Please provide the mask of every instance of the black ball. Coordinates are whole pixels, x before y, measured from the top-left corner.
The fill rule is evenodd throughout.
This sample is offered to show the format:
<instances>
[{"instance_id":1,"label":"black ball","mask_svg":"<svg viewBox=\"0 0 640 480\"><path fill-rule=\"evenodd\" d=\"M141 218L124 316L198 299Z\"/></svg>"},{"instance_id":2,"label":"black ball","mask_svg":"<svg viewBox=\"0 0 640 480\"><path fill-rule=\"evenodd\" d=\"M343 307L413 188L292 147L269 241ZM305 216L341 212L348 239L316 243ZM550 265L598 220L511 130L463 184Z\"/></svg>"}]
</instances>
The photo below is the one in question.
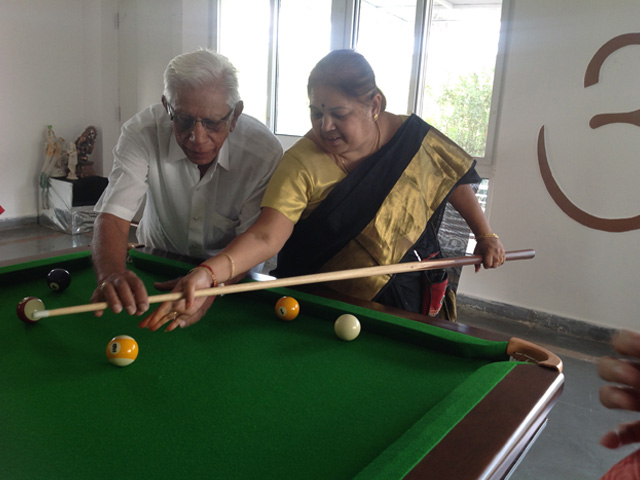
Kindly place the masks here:
<instances>
[{"instance_id":1,"label":"black ball","mask_svg":"<svg viewBox=\"0 0 640 480\"><path fill-rule=\"evenodd\" d=\"M59 292L66 290L69 286L71 282L71 277L70 273L66 270L62 268L54 268L48 273L47 278L47 283L49 287L52 291Z\"/></svg>"}]
</instances>

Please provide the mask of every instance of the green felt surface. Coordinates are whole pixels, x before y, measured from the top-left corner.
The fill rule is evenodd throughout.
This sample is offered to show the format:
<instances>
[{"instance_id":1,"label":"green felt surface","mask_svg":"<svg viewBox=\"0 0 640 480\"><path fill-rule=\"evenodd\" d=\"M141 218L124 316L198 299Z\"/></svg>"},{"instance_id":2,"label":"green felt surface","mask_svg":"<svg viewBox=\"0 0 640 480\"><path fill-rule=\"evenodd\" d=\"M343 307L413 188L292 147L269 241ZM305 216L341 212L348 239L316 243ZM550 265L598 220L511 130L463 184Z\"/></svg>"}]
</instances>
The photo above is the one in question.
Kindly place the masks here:
<instances>
[{"instance_id":1,"label":"green felt surface","mask_svg":"<svg viewBox=\"0 0 640 480\"><path fill-rule=\"evenodd\" d=\"M290 290L264 291L218 297L206 318L195 326L168 334L138 329L138 318L108 313L98 319L90 313L45 319L34 325L25 325L15 316L15 304L26 295L38 296L48 309L86 303L95 285L87 254L0 271L5 283L0 294L3 307L0 322L0 470L4 479L86 478L262 478L400 478L516 364L505 360L505 343L491 342L297 292L293 293L301 304L301 315L293 322L278 321L274 314L275 301ZM139 357L130 367L118 368L106 362L105 349L110 338L121 333L135 337L140 347ZM358 339L349 343L338 340L333 333L333 320L346 311L360 318L364 330ZM62 295L47 290L45 272L65 261L72 274L72 284ZM187 265L153 260L153 274L133 266L152 292L152 281L172 278ZM20 281L6 281L20 273Z\"/></svg>"}]
</instances>

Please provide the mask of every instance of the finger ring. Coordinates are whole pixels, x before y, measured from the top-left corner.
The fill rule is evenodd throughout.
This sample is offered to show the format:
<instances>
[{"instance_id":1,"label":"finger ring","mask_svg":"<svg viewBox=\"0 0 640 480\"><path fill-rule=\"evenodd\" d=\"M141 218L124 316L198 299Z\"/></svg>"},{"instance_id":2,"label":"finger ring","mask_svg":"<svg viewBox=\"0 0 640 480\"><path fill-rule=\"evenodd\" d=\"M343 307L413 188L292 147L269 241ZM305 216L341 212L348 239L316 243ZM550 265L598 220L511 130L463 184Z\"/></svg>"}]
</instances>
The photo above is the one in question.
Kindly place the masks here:
<instances>
[{"instance_id":1,"label":"finger ring","mask_svg":"<svg viewBox=\"0 0 640 480\"><path fill-rule=\"evenodd\" d=\"M180 314L176 311L173 311L168 314L165 316L171 318L167 321L174 321L179 315Z\"/></svg>"},{"instance_id":2,"label":"finger ring","mask_svg":"<svg viewBox=\"0 0 640 480\"><path fill-rule=\"evenodd\" d=\"M105 286L110 282L107 281L103 281L105 282L102 282L99 288L101 290L103 290Z\"/></svg>"}]
</instances>

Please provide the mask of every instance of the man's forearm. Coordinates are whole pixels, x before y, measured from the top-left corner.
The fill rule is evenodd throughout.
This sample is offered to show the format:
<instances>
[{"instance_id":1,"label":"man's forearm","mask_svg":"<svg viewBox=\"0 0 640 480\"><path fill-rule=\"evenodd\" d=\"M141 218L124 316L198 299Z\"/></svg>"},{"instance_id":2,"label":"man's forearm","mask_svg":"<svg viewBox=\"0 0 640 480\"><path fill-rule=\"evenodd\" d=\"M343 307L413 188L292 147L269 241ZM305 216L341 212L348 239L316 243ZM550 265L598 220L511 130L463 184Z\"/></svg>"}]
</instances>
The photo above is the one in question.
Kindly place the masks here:
<instances>
[{"instance_id":1,"label":"man's forearm","mask_svg":"<svg viewBox=\"0 0 640 480\"><path fill-rule=\"evenodd\" d=\"M94 237L92 247L92 257L97 280L98 284L102 283L104 280L114 273L118 273L126 270L126 260L129 222L109 214L102 213L97 218L94 225Z\"/></svg>"}]
</instances>

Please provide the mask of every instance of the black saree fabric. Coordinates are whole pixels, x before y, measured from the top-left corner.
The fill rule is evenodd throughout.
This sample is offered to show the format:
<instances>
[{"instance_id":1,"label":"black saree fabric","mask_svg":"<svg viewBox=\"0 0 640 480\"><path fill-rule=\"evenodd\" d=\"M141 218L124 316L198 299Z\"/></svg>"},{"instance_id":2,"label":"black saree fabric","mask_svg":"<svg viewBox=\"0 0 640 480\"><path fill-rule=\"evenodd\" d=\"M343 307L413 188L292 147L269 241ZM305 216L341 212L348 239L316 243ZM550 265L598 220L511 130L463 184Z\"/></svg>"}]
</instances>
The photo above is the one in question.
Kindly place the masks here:
<instances>
[{"instance_id":1,"label":"black saree fabric","mask_svg":"<svg viewBox=\"0 0 640 480\"><path fill-rule=\"evenodd\" d=\"M376 302L409 311L421 313L426 292L430 285L445 280L447 274L443 269L395 274L377 295L372 299ZM438 238L438 234L449 195L460 185L478 183L482 180L473 166L456 184L447 197L443 201L428 221L425 229L419 240L410 248L399 263L407 263L421 260L442 258Z\"/></svg>"},{"instance_id":2,"label":"black saree fabric","mask_svg":"<svg viewBox=\"0 0 640 480\"><path fill-rule=\"evenodd\" d=\"M416 116L412 114L403 124L388 143L363 162L334 188L320 205L305 219L297 223L292 234L278 256L278 265L273 274L278 277L286 277L316 273L331 258L362 231L375 216L386 197L420 148L424 138L431 127Z\"/></svg>"}]
</instances>

